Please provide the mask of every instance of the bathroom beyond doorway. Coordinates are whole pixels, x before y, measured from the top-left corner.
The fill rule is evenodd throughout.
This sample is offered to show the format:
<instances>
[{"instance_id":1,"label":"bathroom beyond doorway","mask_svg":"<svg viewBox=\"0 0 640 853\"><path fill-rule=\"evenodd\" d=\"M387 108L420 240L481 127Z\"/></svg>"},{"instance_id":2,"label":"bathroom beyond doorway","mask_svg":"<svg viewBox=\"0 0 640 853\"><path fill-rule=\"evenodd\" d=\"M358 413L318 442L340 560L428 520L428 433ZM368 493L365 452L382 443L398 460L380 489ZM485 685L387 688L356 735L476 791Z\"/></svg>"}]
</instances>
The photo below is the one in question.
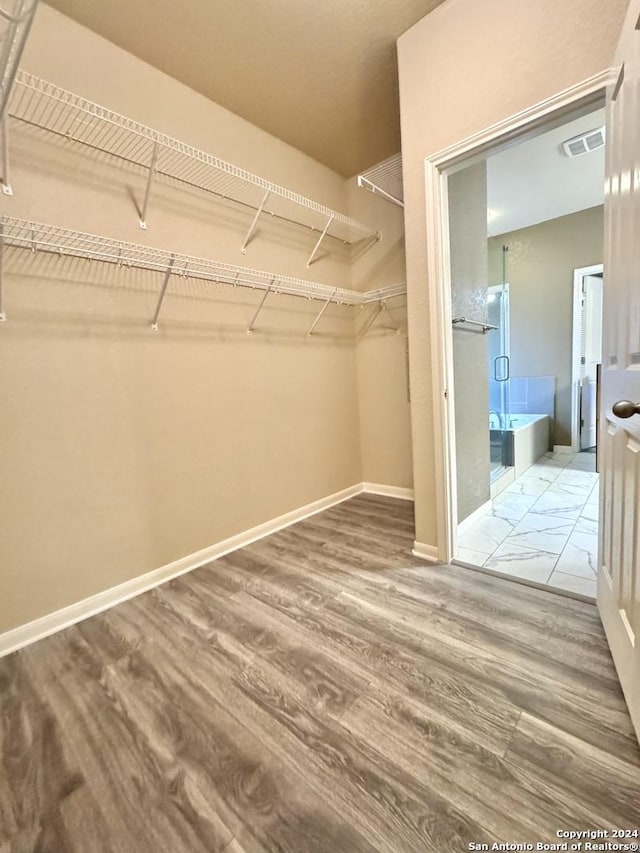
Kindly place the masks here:
<instances>
[{"instance_id":1,"label":"bathroom beyond doorway","mask_svg":"<svg viewBox=\"0 0 640 853\"><path fill-rule=\"evenodd\" d=\"M603 227L604 111L592 107L583 114L524 141L454 169L448 177L455 418L456 486L458 526L454 557L463 563L590 598L595 597L597 552L597 479L595 454L577 454L582 446L574 441L576 411L583 417L596 396L591 376L574 375L574 349L584 358L585 324L574 313L574 272L602 262ZM600 140L581 157L567 154L571 139L586 137ZM575 344L574 322L582 329L582 339Z\"/></svg>"},{"instance_id":2,"label":"bathroom beyond doorway","mask_svg":"<svg viewBox=\"0 0 640 853\"><path fill-rule=\"evenodd\" d=\"M595 472L595 453L548 453L491 501L491 510L473 523L464 527L458 538L458 560L520 579L595 598L596 584L598 535L598 476Z\"/></svg>"}]
</instances>

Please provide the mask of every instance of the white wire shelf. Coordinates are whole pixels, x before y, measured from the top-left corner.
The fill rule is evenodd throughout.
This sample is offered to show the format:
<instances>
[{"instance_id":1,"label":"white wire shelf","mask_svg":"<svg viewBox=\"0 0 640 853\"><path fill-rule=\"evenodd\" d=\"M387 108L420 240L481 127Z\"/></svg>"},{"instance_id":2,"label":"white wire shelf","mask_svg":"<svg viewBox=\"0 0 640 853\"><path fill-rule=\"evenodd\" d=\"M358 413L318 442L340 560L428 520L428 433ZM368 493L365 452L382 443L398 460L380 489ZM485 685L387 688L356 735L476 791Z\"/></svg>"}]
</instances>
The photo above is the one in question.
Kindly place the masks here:
<instances>
[{"instance_id":1,"label":"white wire shelf","mask_svg":"<svg viewBox=\"0 0 640 853\"><path fill-rule=\"evenodd\" d=\"M402 165L402 157L399 153L378 164L370 169L358 175L358 186L363 187L376 194L380 195L397 206L404 207L403 194Z\"/></svg>"},{"instance_id":2,"label":"white wire shelf","mask_svg":"<svg viewBox=\"0 0 640 853\"><path fill-rule=\"evenodd\" d=\"M22 53L34 16L38 0L0 0L0 116L4 116L4 112L7 105Z\"/></svg>"},{"instance_id":3,"label":"white wire shelf","mask_svg":"<svg viewBox=\"0 0 640 853\"><path fill-rule=\"evenodd\" d=\"M364 297L364 304L387 299L406 295L407 291L407 287L406 282L401 282L366 291L362 294Z\"/></svg>"},{"instance_id":4,"label":"white wire shelf","mask_svg":"<svg viewBox=\"0 0 640 853\"><path fill-rule=\"evenodd\" d=\"M265 214L306 227L319 237L307 263L307 267L315 260L322 239L329 236L349 245L367 240L373 242L380 237L375 230L310 199L222 160L212 155L118 114L20 69L17 74L8 109L9 116L149 170L147 188L141 211L141 227L146 228L146 215L154 176L158 175L176 180L245 206L255 213L242 247L243 254L253 236L260 215Z\"/></svg>"},{"instance_id":5,"label":"white wire shelf","mask_svg":"<svg viewBox=\"0 0 640 853\"><path fill-rule=\"evenodd\" d=\"M382 305L387 299L406 294L406 284L395 284L388 287L362 292L263 271L241 267L194 256L184 255L51 225L4 216L0 220L0 320L6 319L2 309L2 263L4 252L8 247L37 252L53 253L62 257L71 257L113 264L117 266L155 271L164 274L163 283L151 326L156 330L158 317L169 282L173 276L263 291L263 298L247 331L251 331L269 293L295 296L324 302L321 311L308 333L309 335L330 303L348 306L365 305L375 301Z\"/></svg>"}]
</instances>

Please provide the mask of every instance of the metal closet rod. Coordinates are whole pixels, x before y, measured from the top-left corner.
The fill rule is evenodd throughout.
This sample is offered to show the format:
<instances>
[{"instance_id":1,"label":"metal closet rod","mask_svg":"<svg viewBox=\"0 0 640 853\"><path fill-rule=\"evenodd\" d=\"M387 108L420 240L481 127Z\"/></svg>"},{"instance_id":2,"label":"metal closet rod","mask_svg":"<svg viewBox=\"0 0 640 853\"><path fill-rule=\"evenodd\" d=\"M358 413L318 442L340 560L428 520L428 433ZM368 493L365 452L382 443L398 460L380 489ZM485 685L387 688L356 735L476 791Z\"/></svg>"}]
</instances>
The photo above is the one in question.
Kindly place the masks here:
<instances>
[{"instance_id":1,"label":"metal closet rod","mask_svg":"<svg viewBox=\"0 0 640 853\"><path fill-rule=\"evenodd\" d=\"M71 257L115 264L120 267L127 267L163 273L163 283L152 321L152 328L157 331L159 314L171 277L190 278L237 287L264 291L263 298L247 330L251 332L269 294L276 293L324 301L321 311L307 333L310 336L329 303L351 306L364 305L406 293L406 283L399 283L369 291L361 292L233 265L195 256L181 255L163 250L36 222L5 216L0 218L0 321L5 319L2 303L2 276L4 251L10 247L36 252L46 252L61 257Z\"/></svg>"}]
</instances>

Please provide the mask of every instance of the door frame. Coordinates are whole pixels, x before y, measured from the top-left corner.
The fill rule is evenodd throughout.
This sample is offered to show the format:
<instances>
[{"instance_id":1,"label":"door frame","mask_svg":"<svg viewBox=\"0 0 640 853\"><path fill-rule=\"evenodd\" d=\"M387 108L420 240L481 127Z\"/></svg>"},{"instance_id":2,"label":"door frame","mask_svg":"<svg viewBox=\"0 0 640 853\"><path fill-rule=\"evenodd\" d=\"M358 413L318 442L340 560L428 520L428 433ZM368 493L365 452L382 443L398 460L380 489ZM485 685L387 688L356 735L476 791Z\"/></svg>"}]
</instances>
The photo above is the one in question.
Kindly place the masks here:
<instances>
[{"instance_id":1,"label":"door frame","mask_svg":"<svg viewBox=\"0 0 640 853\"><path fill-rule=\"evenodd\" d=\"M431 306L429 321L435 473L435 494L437 539L436 560L446 563L450 562L456 550L457 526L456 456L454 417L455 407L453 373L453 351L447 181L448 174L485 156L486 152L508 146L534 136L541 126L559 125L587 111L599 101L604 102L606 89L617 77L617 69L609 68L488 128L425 158L427 279Z\"/></svg>"},{"instance_id":2,"label":"door frame","mask_svg":"<svg viewBox=\"0 0 640 853\"><path fill-rule=\"evenodd\" d=\"M572 328L572 379L571 416L571 450L577 453L580 449L580 426L579 422L580 404L580 397L578 385L581 373L580 354L582 306L581 299L583 277L590 275L603 274L603 263L575 269L573 279L573 305Z\"/></svg>"}]
</instances>

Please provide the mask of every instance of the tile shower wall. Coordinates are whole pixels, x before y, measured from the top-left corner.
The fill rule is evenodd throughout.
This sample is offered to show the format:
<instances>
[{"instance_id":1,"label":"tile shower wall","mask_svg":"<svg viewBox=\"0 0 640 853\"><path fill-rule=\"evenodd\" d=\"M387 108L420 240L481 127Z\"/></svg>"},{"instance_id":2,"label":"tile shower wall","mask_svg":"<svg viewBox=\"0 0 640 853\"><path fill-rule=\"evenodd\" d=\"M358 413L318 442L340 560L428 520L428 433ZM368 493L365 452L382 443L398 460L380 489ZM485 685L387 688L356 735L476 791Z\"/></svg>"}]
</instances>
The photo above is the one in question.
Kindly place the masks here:
<instances>
[{"instance_id":1,"label":"tile shower wall","mask_svg":"<svg viewBox=\"0 0 640 853\"><path fill-rule=\"evenodd\" d=\"M543 377L512 377L510 384L510 408L512 414L545 414L554 419L555 412L556 376L545 376Z\"/></svg>"}]
</instances>

